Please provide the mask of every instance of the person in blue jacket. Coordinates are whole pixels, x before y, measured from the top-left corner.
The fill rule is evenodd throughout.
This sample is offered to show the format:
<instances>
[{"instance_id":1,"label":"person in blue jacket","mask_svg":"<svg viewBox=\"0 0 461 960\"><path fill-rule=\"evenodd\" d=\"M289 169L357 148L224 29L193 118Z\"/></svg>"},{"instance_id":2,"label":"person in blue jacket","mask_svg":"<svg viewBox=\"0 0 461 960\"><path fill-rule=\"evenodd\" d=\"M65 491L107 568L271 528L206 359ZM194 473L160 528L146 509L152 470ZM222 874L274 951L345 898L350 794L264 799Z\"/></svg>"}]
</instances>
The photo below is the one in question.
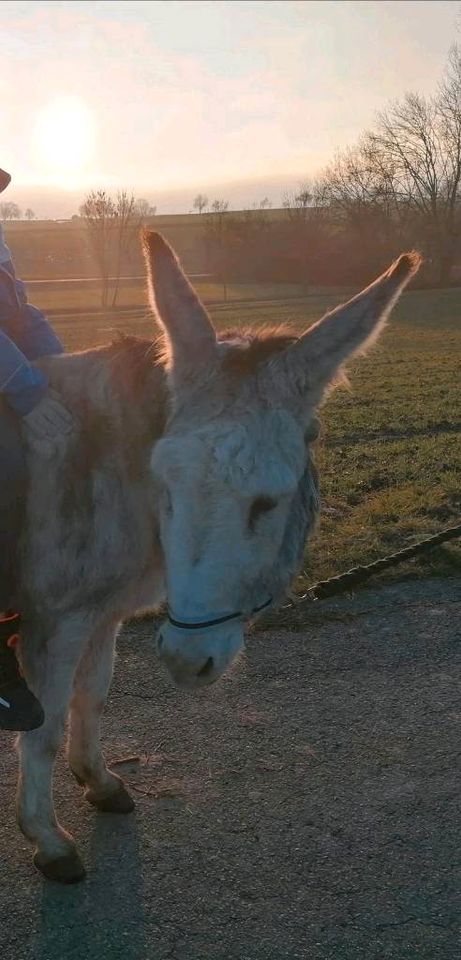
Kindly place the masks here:
<instances>
[{"instance_id":1,"label":"person in blue jacket","mask_svg":"<svg viewBox=\"0 0 461 960\"><path fill-rule=\"evenodd\" d=\"M20 624L20 615L16 593L16 550L24 506L26 475L22 434L27 433L39 447L49 450L56 438L72 430L73 418L55 392L50 389L45 375L33 362L40 357L63 352L62 344L39 309L28 304L24 284L16 278L10 252L5 242L0 223L0 728L12 730L29 730L40 726L44 719L42 707L21 676L14 648ZM10 183L11 176L0 169L0 193Z\"/></svg>"}]
</instances>

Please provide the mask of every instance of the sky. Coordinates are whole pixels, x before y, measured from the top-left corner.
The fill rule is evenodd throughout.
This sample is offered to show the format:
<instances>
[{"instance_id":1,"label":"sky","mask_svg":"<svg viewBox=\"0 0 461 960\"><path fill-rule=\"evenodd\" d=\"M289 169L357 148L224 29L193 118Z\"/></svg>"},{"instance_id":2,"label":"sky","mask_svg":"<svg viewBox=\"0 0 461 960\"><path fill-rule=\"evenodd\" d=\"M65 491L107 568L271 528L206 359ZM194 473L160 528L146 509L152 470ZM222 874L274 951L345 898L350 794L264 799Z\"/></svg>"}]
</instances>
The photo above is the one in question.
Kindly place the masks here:
<instances>
[{"instance_id":1,"label":"sky","mask_svg":"<svg viewBox=\"0 0 461 960\"><path fill-rule=\"evenodd\" d=\"M268 197L278 206L285 192L320 170L340 148L353 143L379 110L409 89L429 94L436 90L451 43L461 40L461 3L442 0L220 0L38 0L19 2L3 0L1 7L0 101L1 105L0 166L12 172L14 181L3 198L33 207L40 216L68 216L75 212L85 192L92 187L128 188L157 206L159 212L188 212L197 192L228 199L234 208Z\"/></svg>"}]
</instances>

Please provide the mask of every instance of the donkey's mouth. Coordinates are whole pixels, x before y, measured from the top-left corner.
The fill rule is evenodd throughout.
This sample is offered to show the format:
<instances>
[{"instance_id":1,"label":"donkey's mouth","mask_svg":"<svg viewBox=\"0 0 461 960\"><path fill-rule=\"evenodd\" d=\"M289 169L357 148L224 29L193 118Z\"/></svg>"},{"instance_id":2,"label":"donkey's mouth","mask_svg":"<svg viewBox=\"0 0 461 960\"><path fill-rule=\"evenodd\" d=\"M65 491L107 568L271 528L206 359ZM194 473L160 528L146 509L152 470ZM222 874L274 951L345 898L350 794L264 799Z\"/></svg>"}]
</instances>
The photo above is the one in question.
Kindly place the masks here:
<instances>
[{"instance_id":1,"label":"donkey's mouth","mask_svg":"<svg viewBox=\"0 0 461 960\"><path fill-rule=\"evenodd\" d=\"M208 658L204 665L194 672L190 671L190 666L186 669L176 663L169 662L168 658L163 658L169 674L177 687L191 692L211 685L217 681L221 676L221 672L215 669L213 663L212 658Z\"/></svg>"},{"instance_id":2,"label":"donkey's mouth","mask_svg":"<svg viewBox=\"0 0 461 960\"><path fill-rule=\"evenodd\" d=\"M160 633L157 640L157 648L160 658L164 663L169 673L175 684L182 688L191 690L207 686L215 682L220 676L222 671L216 669L216 665L214 659L211 655L205 658L202 663L195 663L183 658L176 653L169 652L166 648L162 633Z\"/></svg>"},{"instance_id":3,"label":"donkey's mouth","mask_svg":"<svg viewBox=\"0 0 461 960\"><path fill-rule=\"evenodd\" d=\"M211 678L212 683L212 676L214 669L214 662L212 657L208 657L205 663L198 672L197 677L201 679Z\"/></svg>"}]
</instances>

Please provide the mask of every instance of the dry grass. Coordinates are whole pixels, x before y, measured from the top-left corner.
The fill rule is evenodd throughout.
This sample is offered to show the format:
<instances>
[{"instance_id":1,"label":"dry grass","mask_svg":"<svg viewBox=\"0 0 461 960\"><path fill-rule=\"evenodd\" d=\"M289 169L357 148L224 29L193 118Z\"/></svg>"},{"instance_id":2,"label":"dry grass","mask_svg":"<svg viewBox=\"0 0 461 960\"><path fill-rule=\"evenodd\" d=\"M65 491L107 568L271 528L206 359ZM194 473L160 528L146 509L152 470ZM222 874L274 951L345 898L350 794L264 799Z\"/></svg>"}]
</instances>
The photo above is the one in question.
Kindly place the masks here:
<instances>
[{"instance_id":1,"label":"dry grass","mask_svg":"<svg viewBox=\"0 0 461 960\"><path fill-rule=\"evenodd\" d=\"M101 308L100 286L96 283L58 282L54 283L48 282L29 282L28 287L30 300L45 311L60 314L73 311L80 312L99 312ZM227 299L230 304L235 301L275 300L297 298L301 292L301 286L296 284L242 283L229 283L226 289ZM142 281L134 282L130 280L120 283L116 304L116 308L147 308L146 284ZM204 279L196 282L195 286L202 300L208 303L220 302L224 300L224 289L222 284L216 281ZM111 302L113 290L109 290L109 302Z\"/></svg>"}]
</instances>

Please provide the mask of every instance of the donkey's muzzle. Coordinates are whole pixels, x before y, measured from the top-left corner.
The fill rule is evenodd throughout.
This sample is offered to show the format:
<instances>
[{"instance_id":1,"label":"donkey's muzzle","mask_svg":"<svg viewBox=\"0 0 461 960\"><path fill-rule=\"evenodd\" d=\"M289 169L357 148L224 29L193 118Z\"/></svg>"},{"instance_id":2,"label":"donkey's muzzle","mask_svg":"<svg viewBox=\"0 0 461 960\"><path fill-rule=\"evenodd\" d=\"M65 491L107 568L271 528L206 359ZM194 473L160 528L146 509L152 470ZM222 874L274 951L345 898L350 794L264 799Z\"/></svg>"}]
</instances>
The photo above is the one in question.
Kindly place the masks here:
<instances>
[{"instance_id":1,"label":"donkey's muzzle","mask_svg":"<svg viewBox=\"0 0 461 960\"><path fill-rule=\"evenodd\" d=\"M157 639L157 646L159 657L166 667L175 683L184 688L195 689L208 685L216 681L230 664L243 645L243 625L239 623L225 623L214 628L203 632L176 627L167 620L160 629Z\"/></svg>"}]
</instances>

